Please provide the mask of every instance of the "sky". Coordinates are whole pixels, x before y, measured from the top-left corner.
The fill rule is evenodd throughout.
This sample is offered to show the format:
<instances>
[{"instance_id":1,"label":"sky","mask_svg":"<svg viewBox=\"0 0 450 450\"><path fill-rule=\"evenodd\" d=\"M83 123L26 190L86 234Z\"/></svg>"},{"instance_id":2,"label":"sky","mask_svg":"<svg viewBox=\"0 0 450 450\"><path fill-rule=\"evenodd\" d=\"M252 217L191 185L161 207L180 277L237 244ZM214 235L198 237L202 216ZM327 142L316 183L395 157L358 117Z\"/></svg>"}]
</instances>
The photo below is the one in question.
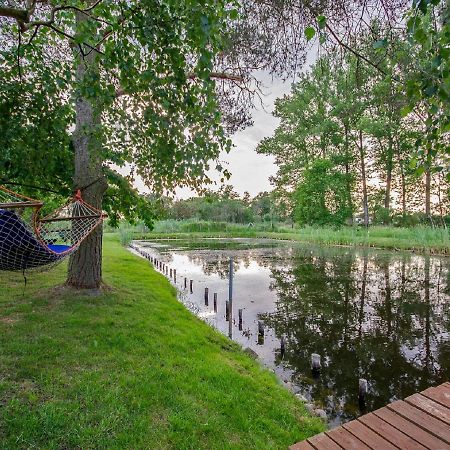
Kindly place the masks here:
<instances>
[{"instance_id":1,"label":"sky","mask_svg":"<svg viewBox=\"0 0 450 450\"><path fill-rule=\"evenodd\" d=\"M263 107L258 103L252 113L254 125L236 133L232 137L233 147L229 154L223 152L219 158L224 166L232 175L226 184L231 184L240 195L247 191L253 196L263 191L268 191L272 189L268 178L275 174L277 170L273 157L268 155L261 155L256 153L256 147L261 140L272 135L279 123L279 119L273 116L274 104L276 99L290 92L292 80L284 82L279 79L273 79L269 74L259 74L258 79L262 81L264 88ZM176 191L177 197L186 198L193 195L192 191L183 188ZM212 172L212 179L218 182L220 177L217 173ZM216 187L210 187L214 190L220 187L220 182Z\"/></svg>"}]
</instances>

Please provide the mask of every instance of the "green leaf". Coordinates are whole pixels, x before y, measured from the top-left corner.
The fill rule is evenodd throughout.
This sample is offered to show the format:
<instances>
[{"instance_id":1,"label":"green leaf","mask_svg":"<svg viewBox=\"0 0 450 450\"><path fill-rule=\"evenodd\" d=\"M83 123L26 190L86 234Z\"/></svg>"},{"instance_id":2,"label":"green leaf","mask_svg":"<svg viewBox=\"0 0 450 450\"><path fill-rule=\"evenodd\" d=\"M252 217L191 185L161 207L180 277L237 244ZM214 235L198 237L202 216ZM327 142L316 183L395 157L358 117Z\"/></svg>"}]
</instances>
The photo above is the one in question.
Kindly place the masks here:
<instances>
[{"instance_id":1,"label":"green leaf","mask_svg":"<svg viewBox=\"0 0 450 450\"><path fill-rule=\"evenodd\" d=\"M401 117L406 117L413 109L412 105L407 105L402 108L401 107L400 113Z\"/></svg>"},{"instance_id":2,"label":"green leaf","mask_svg":"<svg viewBox=\"0 0 450 450\"><path fill-rule=\"evenodd\" d=\"M320 29L322 30L326 25L326 17L322 15L321 15L317 17L317 20L319 28Z\"/></svg>"},{"instance_id":3,"label":"green leaf","mask_svg":"<svg viewBox=\"0 0 450 450\"><path fill-rule=\"evenodd\" d=\"M229 16L231 20L236 20L239 16L238 10L234 9L229 12Z\"/></svg>"},{"instance_id":4,"label":"green leaf","mask_svg":"<svg viewBox=\"0 0 450 450\"><path fill-rule=\"evenodd\" d=\"M314 37L316 32L314 28L311 26L310 26L305 29L305 36L308 41L309 41Z\"/></svg>"}]
</instances>

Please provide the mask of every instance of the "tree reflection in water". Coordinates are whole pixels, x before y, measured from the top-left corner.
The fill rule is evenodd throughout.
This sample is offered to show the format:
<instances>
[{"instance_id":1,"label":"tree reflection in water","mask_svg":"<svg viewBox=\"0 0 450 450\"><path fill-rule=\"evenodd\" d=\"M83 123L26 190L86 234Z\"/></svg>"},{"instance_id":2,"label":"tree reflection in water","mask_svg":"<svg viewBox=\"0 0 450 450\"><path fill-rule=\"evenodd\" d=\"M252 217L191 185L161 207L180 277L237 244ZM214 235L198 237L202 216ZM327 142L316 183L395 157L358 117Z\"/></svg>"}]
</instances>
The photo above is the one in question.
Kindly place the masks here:
<instances>
[{"instance_id":1,"label":"tree reflection in water","mask_svg":"<svg viewBox=\"0 0 450 450\"><path fill-rule=\"evenodd\" d=\"M222 283L225 287L228 276L230 255L234 257L238 291L236 295L240 303L235 309L244 307L244 335L235 325L234 336L242 344L246 338L267 364L292 375L292 379L304 395L326 410L332 425L353 419L360 414L358 399L358 378L368 379L369 389L365 407L368 411L381 407L390 402L444 381L450 372L450 343L449 264L445 258L393 252L305 246L293 244L265 242L264 249L260 242L242 241L210 241L170 243L163 252L159 247L158 252L169 262L175 254L183 257L181 270L189 270L188 265L202 271L204 283ZM265 339L264 346L256 346L258 320L263 320L266 328L272 329L273 339ZM310 355L317 352L323 357L320 378L314 379L311 374ZM248 304L256 284L266 298L265 302ZM278 343L282 335L286 337L286 351L282 359ZM253 267L254 275L238 278L248 267ZM249 313L259 307L253 318Z\"/></svg>"},{"instance_id":2,"label":"tree reflection in water","mask_svg":"<svg viewBox=\"0 0 450 450\"><path fill-rule=\"evenodd\" d=\"M366 378L369 382L369 393L366 405L368 411L378 408L394 400L424 389L430 385L445 381L445 374L450 374L449 343L449 309L448 298L442 294L443 270L442 259L398 254L347 251L343 252L312 251L308 254L297 250L290 269L272 269L273 287L278 296L276 313L264 315L265 323L273 328L278 336L287 335L287 342L285 360L295 371L295 380L308 395L326 409L332 421L347 421L358 415L358 378ZM310 375L310 353L320 353L324 362L320 378L314 381Z\"/></svg>"}]
</instances>

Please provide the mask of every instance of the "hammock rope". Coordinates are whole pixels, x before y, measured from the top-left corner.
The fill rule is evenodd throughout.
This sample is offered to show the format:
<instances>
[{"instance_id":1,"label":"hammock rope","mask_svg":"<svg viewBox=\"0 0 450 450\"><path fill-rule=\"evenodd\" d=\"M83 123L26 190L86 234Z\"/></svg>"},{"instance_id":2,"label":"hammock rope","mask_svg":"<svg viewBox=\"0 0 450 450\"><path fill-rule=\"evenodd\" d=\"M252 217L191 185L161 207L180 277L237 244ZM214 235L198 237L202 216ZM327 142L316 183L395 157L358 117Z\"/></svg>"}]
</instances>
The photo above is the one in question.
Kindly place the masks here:
<instances>
[{"instance_id":1,"label":"hammock rope","mask_svg":"<svg viewBox=\"0 0 450 450\"><path fill-rule=\"evenodd\" d=\"M48 215L41 217L42 201L27 197L12 191L5 187L0 185L0 270L13 271L22 271L52 266L77 250L81 244L97 226L101 224L105 217L101 211L85 202L79 190L70 202Z\"/></svg>"}]
</instances>

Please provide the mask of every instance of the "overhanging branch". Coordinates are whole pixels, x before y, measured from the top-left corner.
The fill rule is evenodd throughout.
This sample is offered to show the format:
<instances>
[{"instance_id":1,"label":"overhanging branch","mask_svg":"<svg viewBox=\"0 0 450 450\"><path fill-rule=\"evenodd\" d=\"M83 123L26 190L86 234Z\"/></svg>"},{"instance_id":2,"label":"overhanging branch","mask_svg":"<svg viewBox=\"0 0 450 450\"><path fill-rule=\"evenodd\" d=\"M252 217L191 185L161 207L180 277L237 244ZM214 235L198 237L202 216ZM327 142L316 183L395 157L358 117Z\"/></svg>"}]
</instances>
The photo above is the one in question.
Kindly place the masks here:
<instances>
[{"instance_id":1,"label":"overhanging branch","mask_svg":"<svg viewBox=\"0 0 450 450\"><path fill-rule=\"evenodd\" d=\"M30 20L30 15L28 10L24 9L13 8L7 7L0 7L0 16L5 17L11 18L15 19L20 22L29 22Z\"/></svg>"}]
</instances>

